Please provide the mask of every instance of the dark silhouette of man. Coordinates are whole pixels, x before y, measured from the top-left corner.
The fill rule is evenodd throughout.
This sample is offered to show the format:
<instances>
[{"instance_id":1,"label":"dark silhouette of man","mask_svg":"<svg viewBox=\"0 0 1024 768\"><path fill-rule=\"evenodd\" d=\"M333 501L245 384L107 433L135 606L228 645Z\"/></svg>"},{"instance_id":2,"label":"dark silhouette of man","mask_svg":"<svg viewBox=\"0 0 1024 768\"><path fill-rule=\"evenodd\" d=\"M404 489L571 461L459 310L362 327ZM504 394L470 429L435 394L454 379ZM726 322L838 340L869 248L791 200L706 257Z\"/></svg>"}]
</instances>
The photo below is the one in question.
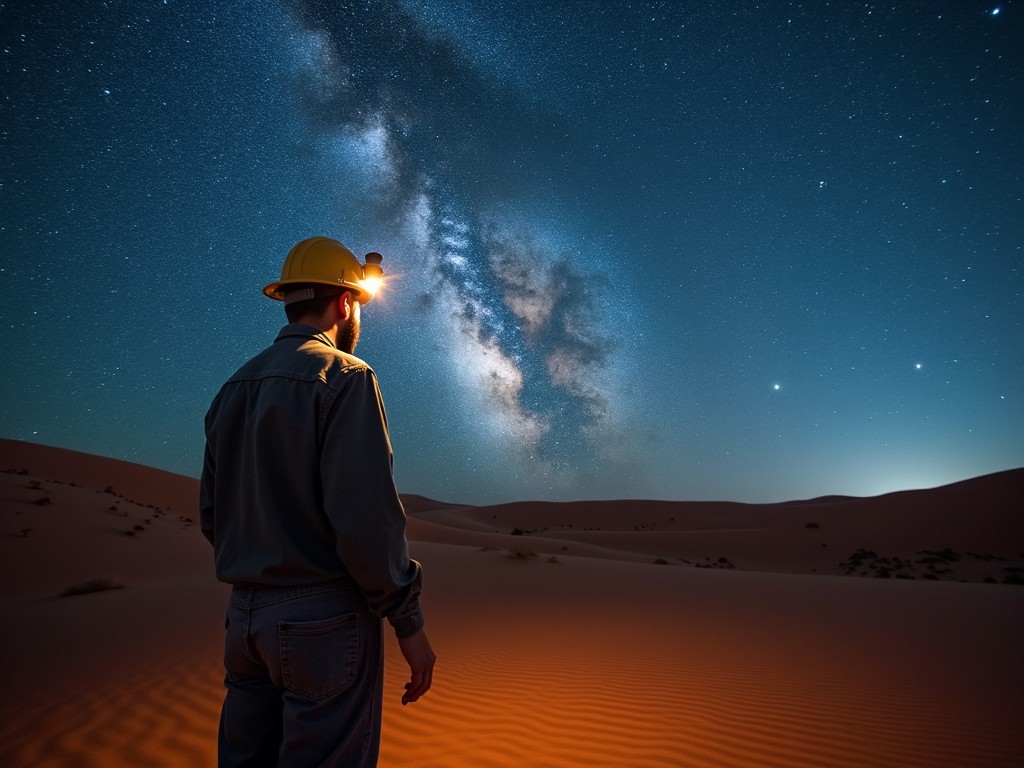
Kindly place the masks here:
<instances>
[{"instance_id":1,"label":"dark silhouette of man","mask_svg":"<svg viewBox=\"0 0 1024 768\"><path fill-rule=\"evenodd\" d=\"M264 294L284 302L288 321L272 345L243 365L221 388L205 417L206 447L201 483L201 529L213 545L217 578L232 585L227 614L224 658L226 694L220 720L218 747L219 766L375 766L379 750L383 674L382 617L389 620L411 672L401 702L415 702L430 688L435 657L424 631L420 605L421 565L408 557L404 511L393 481L392 452L383 402L373 370L353 354L360 335L361 307L371 300L382 278L379 254L369 254L364 265L337 240L313 237L296 245L286 258L280 280L265 287Z\"/></svg>"}]
</instances>

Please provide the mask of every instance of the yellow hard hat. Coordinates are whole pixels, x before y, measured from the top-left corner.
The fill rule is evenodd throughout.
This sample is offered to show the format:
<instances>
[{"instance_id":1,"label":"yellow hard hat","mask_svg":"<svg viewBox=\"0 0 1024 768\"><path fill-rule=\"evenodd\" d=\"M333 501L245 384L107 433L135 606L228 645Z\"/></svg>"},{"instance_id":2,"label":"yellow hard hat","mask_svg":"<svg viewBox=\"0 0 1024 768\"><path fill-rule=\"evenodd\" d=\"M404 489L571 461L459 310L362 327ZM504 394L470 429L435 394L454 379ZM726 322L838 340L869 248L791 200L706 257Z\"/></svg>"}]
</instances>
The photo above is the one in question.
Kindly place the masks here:
<instances>
[{"instance_id":1,"label":"yellow hard hat","mask_svg":"<svg viewBox=\"0 0 1024 768\"><path fill-rule=\"evenodd\" d=\"M355 255L337 240L324 237L313 237L301 241L292 248L284 261L280 280L269 284L263 289L264 295L277 300L285 300L286 286L301 284L322 284L352 291L358 301L364 305L370 302L383 280L383 271L380 266L382 258L379 253L367 253L365 264L360 265Z\"/></svg>"}]
</instances>

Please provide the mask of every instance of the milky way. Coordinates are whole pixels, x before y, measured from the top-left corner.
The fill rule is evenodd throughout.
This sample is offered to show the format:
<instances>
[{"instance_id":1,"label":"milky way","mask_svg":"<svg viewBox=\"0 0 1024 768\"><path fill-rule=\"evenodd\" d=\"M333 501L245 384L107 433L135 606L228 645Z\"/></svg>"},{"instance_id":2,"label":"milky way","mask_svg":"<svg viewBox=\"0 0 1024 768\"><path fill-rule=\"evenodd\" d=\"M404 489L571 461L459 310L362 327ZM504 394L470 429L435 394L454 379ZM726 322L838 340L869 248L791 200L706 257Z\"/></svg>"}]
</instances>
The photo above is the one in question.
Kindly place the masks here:
<instances>
[{"instance_id":1,"label":"milky way","mask_svg":"<svg viewBox=\"0 0 1024 768\"><path fill-rule=\"evenodd\" d=\"M495 445L554 484L578 482L578 471L601 451L597 439L614 433L612 398L605 367L612 346L595 306L610 283L593 260L581 257L581 248L566 250L549 245L527 222L510 222L504 213L517 205L502 181L515 175L516 151L531 151L522 134L527 130L547 131L528 119L503 126L503 116L525 112L524 99L485 80L448 42L431 39L408 12L385 4L360 4L341 14L309 6L300 13L303 68L298 73L309 120L319 134L345 147L337 158L339 175L355 171L367 182L361 215L373 217L391 231L405 232L403 270L435 334L452 336L453 384L465 388L485 417L474 422L491 430Z\"/></svg>"}]
</instances>

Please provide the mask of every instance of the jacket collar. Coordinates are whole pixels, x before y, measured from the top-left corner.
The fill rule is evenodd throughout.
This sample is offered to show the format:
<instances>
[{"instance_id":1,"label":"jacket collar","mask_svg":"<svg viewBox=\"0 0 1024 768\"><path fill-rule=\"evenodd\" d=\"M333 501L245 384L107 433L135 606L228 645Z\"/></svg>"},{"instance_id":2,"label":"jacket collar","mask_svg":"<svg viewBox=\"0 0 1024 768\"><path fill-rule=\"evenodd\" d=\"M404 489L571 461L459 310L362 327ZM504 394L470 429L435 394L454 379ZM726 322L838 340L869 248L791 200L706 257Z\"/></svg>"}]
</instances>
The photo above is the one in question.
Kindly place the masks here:
<instances>
[{"instance_id":1,"label":"jacket collar","mask_svg":"<svg viewBox=\"0 0 1024 768\"><path fill-rule=\"evenodd\" d=\"M275 339L275 343L286 338L294 338L296 337L317 340L333 348L337 348L334 343L327 334L314 326L302 323L294 323L286 325L282 328Z\"/></svg>"}]
</instances>

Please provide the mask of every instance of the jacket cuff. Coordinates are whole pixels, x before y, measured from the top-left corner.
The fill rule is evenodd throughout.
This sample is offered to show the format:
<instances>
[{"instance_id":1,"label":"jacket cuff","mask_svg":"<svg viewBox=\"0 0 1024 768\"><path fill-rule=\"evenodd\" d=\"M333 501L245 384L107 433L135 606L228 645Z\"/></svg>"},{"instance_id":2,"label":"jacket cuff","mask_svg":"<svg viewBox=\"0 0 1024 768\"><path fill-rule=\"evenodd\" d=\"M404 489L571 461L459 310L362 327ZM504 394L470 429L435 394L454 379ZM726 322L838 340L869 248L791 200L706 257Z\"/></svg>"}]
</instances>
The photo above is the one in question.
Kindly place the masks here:
<instances>
[{"instance_id":1,"label":"jacket cuff","mask_svg":"<svg viewBox=\"0 0 1024 768\"><path fill-rule=\"evenodd\" d=\"M400 617L388 619L394 630L397 638L402 639L413 635L420 631L424 626L424 619L418 605L415 610Z\"/></svg>"}]
</instances>

